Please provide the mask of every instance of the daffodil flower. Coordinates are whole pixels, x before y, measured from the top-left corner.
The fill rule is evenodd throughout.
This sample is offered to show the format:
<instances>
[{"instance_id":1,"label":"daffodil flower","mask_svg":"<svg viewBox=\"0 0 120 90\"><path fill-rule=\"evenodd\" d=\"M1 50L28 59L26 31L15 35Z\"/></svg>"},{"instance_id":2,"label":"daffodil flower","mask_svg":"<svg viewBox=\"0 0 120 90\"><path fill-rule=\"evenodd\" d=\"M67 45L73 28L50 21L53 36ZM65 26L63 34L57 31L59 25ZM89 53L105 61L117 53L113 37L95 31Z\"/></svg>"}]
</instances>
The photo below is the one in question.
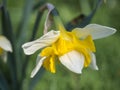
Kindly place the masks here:
<instances>
[{"instance_id":1,"label":"daffodil flower","mask_svg":"<svg viewBox=\"0 0 120 90\"><path fill-rule=\"evenodd\" d=\"M10 41L4 36L0 35L0 55L4 61L5 62L6 62L7 56L7 52L12 52L12 47Z\"/></svg>"},{"instance_id":2,"label":"daffodil flower","mask_svg":"<svg viewBox=\"0 0 120 90\"><path fill-rule=\"evenodd\" d=\"M96 24L90 24L83 28L76 28L74 29L70 32L66 31L64 27L62 25L58 25L59 31L52 30L45 34L43 36L36 40L31 42L25 43L22 47L24 51L25 54L28 55L34 54L36 51L42 49L42 50L38 56L37 59L37 64L34 70L32 71L31 76L32 77L36 76L35 75L41 67L42 66L51 72L54 73L56 72L55 65L56 61L58 61L58 59L61 63L62 64L71 71L75 73L81 74L82 72L83 67L87 67L89 66L94 69L97 70L98 70L98 68L96 64L96 58L94 52L96 51L93 40L94 40L106 37L111 35L115 33L117 31L113 28L112 28Z\"/></svg>"}]
</instances>

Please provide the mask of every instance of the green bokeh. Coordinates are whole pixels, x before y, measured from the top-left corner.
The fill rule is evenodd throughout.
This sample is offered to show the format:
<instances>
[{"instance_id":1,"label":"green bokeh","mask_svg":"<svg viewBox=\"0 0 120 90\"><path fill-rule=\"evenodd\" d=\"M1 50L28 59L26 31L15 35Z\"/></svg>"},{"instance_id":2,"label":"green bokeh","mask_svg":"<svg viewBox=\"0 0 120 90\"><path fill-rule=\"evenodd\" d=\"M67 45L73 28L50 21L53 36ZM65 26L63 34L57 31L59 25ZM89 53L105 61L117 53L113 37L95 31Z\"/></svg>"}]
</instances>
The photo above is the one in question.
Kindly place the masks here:
<instances>
[{"instance_id":1,"label":"green bokeh","mask_svg":"<svg viewBox=\"0 0 120 90\"><path fill-rule=\"evenodd\" d=\"M43 76L36 85L35 89L33 90L119 90L120 88L120 61L120 35L120 23L120 1L118 0L106 0L97 11L91 23L95 23L108 26L113 27L117 29L117 33L111 36L104 39L96 40L95 43L97 51L96 54L97 62L98 68L99 66L99 71L95 71L88 68L83 69L83 73L80 75L78 75L69 71L63 66L61 64L57 64L57 72L56 74L52 74L46 71L45 72ZM90 7L93 7L94 5L95 4L91 2L87 4L90 6L82 5L81 1L85 1L83 0L46 0L49 2L55 5L59 12L62 19L64 23L68 22L77 16L81 13L89 14L91 10ZM11 17L11 18L14 31L15 33L21 20L24 8L25 0L18 0L20 1L14 0L8 0L8 4L7 2L9 12ZM27 87L29 80L30 74L35 65L36 61L35 62L36 57L39 52L35 53L37 54L32 55L32 56L29 62L30 62L27 69L27 76L25 80L23 82L23 90L28 90ZM33 11L35 12L32 12L29 18L29 22L27 27L25 28L28 30L26 39L27 38L29 38L31 34L31 30L33 29L33 25L36 17L37 11ZM36 38L40 37L42 34L43 27L46 14L45 13L43 17L42 18ZM39 0L35 0L36 3ZM91 0L86 0L89 1Z\"/></svg>"}]
</instances>

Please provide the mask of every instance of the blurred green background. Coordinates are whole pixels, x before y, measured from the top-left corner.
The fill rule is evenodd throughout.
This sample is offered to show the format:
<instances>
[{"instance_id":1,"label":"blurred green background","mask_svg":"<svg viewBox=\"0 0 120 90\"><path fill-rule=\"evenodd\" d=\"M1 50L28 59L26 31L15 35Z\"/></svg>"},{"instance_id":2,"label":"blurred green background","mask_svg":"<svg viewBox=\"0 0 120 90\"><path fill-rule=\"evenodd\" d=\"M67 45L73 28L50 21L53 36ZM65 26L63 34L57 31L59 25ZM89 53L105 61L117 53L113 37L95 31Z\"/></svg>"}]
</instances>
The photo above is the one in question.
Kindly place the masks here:
<instances>
[{"instance_id":1,"label":"blurred green background","mask_svg":"<svg viewBox=\"0 0 120 90\"><path fill-rule=\"evenodd\" d=\"M95 71L89 68L87 68L83 69L83 73L80 75L73 73L69 71L63 66L59 64L57 67L57 72L56 74L52 74L46 70L35 87L34 90L119 90L120 88L120 29L120 0L104 0L104 1L101 6L97 11L93 18L91 23L95 23L108 26L113 27L117 29L117 33L109 37L95 41L97 52L96 51L97 64L99 68L99 71ZM47 1L55 5L59 12L62 19L65 24L80 14L84 13L84 14L88 15L91 11L91 6L92 8L95 4L96 0L46 0ZM8 0L8 8L12 22L12 23L14 31L15 33L18 27L18 24L23 16L22 17L25 5L25 0ZM30 61L29 66L27 69L27 77L23 82L23 88L24 90L28 90L27 87L28 84L30 79L30 74L35 65L36 61L35 62L36 57L39 52L33 55L32 54ZM33 28L34 23L35 21L36 15L38 11L36 10L30 14L28 22L29 22L26 28L28 30L26 38L29 38L31 34L30 33ZM36 38L40 37L42 34L43 27L46 14L44 14L42 18ZM39 0L35 0L36 3Z\"/></svg>"}]
</instances>

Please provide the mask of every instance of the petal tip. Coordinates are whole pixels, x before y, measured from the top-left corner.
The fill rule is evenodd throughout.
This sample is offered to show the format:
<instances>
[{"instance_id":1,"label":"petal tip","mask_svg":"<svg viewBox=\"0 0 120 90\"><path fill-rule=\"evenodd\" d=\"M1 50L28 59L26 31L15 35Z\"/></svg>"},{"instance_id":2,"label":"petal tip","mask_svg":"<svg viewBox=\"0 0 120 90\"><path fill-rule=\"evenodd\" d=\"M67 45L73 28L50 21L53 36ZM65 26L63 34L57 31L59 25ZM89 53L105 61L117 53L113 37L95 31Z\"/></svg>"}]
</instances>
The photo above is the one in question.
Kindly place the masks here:
<instances>
[{"instance_id":1,"label":"petal tip","mask_svg":"<svg viewBox=\"0 0 120 90\"><path fill-rule=\"evenodd\" d=\"M113 34L117 32L117 31L114 27L113 32Z\"/></svg>"},{"instance_id":2,"label":"petal tip","mask_svg":"<svg viewBox=\"0 0 120 90\"><path fill-rule=\"evenodd\" d=\"M100 69L96 66L95 70L99 70Z\"/></svg>"},{"instance_id":3,"label":"petal tip","mask_svg":"<svg viewBox=\"0 0 120 90\"><path fill-rule=\"evenodd\" d=\"M30 78L33 78L34 76L35 75L30 75Z\"/></svg>"},{"instance_id":4,"label":"petal tip","mask_svg":"<svg viewBox=\"0 0 120 90\"><path fill-rule=\"evenodd\" d=\"M41 57L38 55L37 60L38 61L36 66L31 73L30 77L32 78L37 74L41 67L43 63L43 61L44 61L46 57L39 58Z\"/></svg>"},{"instance_id":5,"label":"petal tip","mask_svg":"<svg viewBox=\"0 0 120 90\"><path fill-rule=\"evenodd\" d=\"M77 71L74 73L81 74L82 74L82 71Z\"/></svg>"},{"instance_id":6,"label":"petal tip","mask_svg":"<svg viewBox=\"0 0 120 90\"><path fill-rule=\"evenodd\" d=\"M31 78L32 78L36 75L32 70L30 77Z\"/></svg>"},{"instance_id":7,"label":"petal tip","mask_svg":"<svg viewBox=\"0 0 120 90\"><path fill-rule=\"evenodd\" d=\"M14 51L11 49L8 51L12 53Z\"/></svg>"}]
</instances>

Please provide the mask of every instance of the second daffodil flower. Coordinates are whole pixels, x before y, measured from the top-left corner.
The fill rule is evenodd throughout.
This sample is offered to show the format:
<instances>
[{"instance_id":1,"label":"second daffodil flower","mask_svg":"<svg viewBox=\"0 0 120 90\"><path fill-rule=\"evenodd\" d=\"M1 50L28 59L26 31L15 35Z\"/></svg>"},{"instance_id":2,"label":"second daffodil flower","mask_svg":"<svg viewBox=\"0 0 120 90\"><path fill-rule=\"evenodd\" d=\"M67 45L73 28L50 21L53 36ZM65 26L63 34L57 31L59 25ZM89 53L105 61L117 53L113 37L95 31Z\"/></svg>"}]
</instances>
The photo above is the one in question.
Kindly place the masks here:
<instances>
[{"instance_id":1,"label":"second daffodil flower","mask_svg":"<svg viewBox=\"0 0 120 90\"><path fill-rule=\"evenodd\" d=\"M67 68L72 72L80 74L82 71L83 67L87 67L89 66L94 69L97 70L98 70L98 68L96 64L96 59L94 54L95 50L96 52L93 40L103 38L113 34L117 31L113 28L108 27L99 25L97 24L90 24L83 28L76 28L70 32L68 32L61 26L59 26L59 31L52 30L38 39L34 41L26 43L21 47L24 49L25 54L29 55L34 54L37 50L42 49L41 53L38 56L37 61L38 61L36 66L34 70L32 71L31 76L32 77L36 74L41 67L42 66L51 72L54 73L56 72L55 65L56 60L58 60Z\"/></svg>"},{"instance_id":2,"label":"second daffodil flower","mask_svg":"<svg viewBox=\"0 0 120 90\"><path fill-rule=\"evenodd\" d=\"M5 36L1 35L0 36L0 56L4 61L5 63L7 59L7 52L12 52L12 47L10 42Z\"/></svg>"}]
</instances>

